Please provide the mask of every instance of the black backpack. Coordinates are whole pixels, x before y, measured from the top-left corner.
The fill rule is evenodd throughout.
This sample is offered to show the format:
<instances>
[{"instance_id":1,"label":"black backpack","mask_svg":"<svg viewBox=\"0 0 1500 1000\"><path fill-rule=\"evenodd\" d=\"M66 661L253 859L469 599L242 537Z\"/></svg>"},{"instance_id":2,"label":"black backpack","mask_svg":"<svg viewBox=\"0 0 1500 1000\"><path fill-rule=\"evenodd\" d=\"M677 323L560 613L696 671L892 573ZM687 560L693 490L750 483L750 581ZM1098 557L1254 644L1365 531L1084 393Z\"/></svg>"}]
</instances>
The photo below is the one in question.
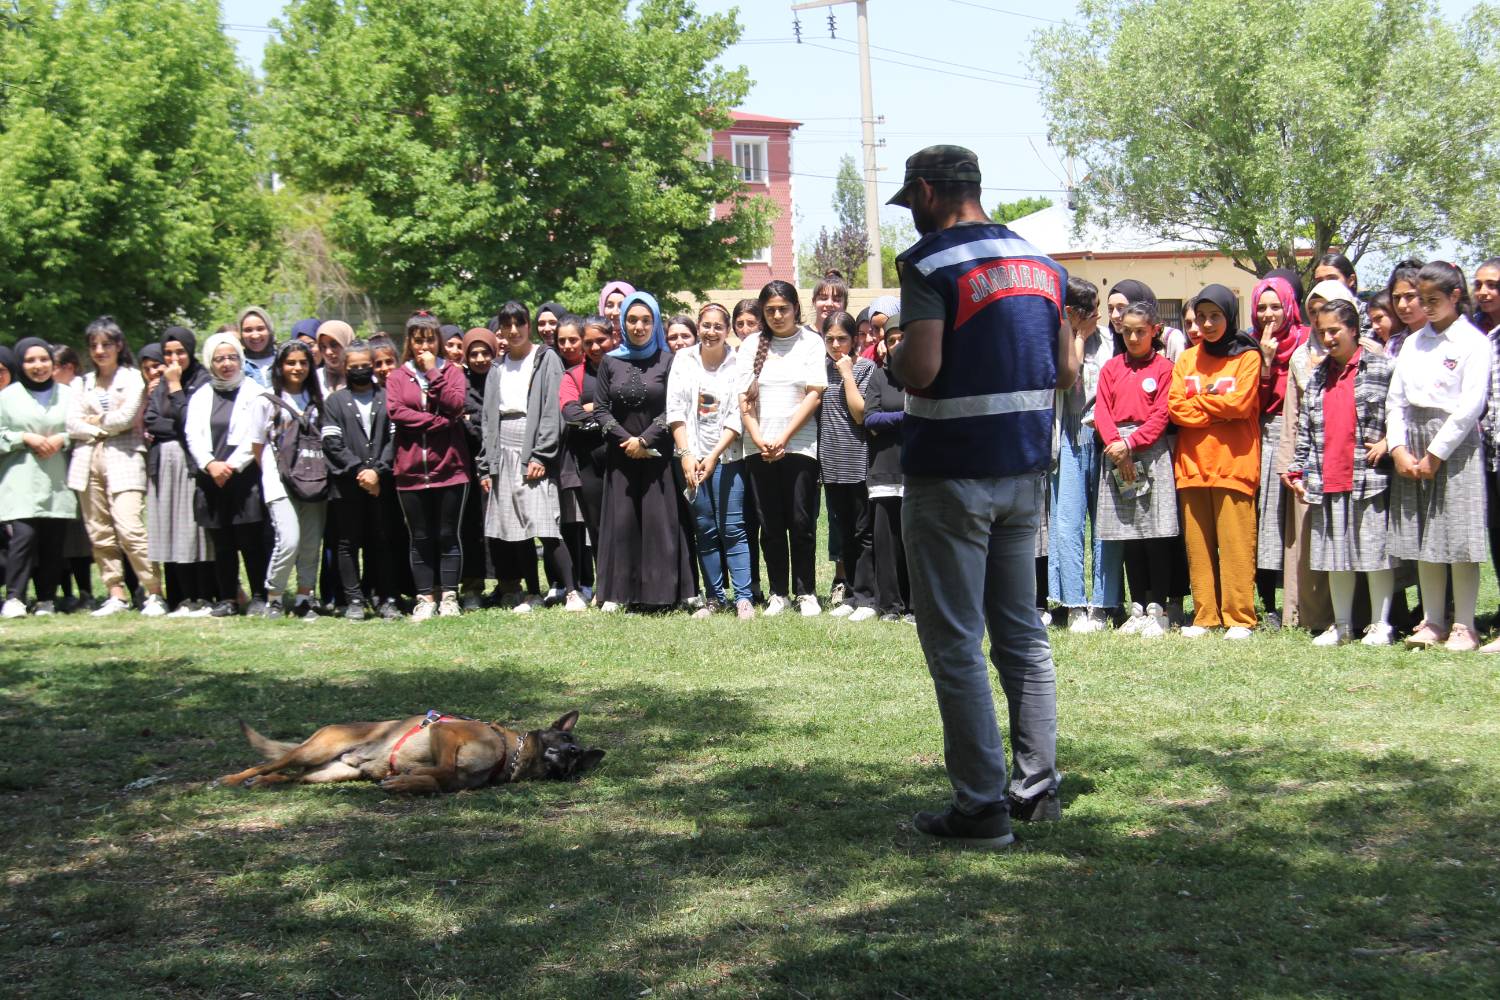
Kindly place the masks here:
<instances>
[{"instance_id":1,"label":"black backpack","mask_svg":"<svg viewBox=\"0 0 1500 1000\"><path fill-rule=\"evenodd\" d=\"M276 396L267 394L291 419L274 421L273 441L279 474L290 496L301 501L312 502L327 499L329 492L329 475L322 444L321 427L311 419L316 411L311 406L307 413L299 415L294 408Z\"/></svg>"}]
</instances>

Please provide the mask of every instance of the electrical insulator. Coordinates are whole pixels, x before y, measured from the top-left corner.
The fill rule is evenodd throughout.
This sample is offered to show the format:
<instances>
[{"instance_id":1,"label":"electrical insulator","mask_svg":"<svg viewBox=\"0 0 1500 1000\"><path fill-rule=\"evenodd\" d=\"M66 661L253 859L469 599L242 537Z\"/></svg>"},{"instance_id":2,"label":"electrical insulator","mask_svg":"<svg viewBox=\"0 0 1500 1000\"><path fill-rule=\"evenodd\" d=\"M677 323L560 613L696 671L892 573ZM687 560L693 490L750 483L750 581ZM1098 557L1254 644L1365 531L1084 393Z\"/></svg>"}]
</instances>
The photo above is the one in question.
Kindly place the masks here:
<instances>
[{"instance_id":1,"label":"electrical insulator","mask_svg":"<svg viewBox=\"0 0 1500 1000\"><path fill-rule=\"evenodd\" d=\"M837 39L836 30L836 18L831 10L827 17L828 25L830 33L830 38Z\"/></svg>"},{"instance_id":2,"label":"electrical insulator","mask_svg":"<svg viewBox=\"0 0 1500 1000\"><path fill-rule=\"evenodd\" d=\"M793 29L796 43L801 45L802 41L801 34L802 30L799 17L794 12L794 20Z\"/></svg>"}]
</instances>

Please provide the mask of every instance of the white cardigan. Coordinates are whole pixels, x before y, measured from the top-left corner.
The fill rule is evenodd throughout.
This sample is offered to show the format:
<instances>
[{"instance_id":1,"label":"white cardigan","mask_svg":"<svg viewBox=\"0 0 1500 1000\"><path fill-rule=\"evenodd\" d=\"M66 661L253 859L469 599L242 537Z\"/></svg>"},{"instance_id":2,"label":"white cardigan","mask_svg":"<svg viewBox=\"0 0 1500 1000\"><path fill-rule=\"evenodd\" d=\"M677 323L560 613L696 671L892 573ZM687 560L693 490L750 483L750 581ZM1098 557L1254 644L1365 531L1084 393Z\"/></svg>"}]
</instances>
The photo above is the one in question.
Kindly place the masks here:
<instances>
[{"instance_id":1,"label":"white cardigan","mask_svg":"<svg viewBox=\"0 0 1500 1000\"><path fill-rule=\"evenodd\" d=\"M709 377L701 361L701 344L679 350L673 357L668 379L665 413L669 424L684 422L691 452L697 452L699 386ZM730 463L741 460L744 456L743 426L738 399L742 377L739 369L737 351L727 347L725 358L715 375L721 387L719 413L720 428L733 430L738 436L722 455L720 461Z\"/></svg>"},{"instance_id":2,"label":"white cardigan","mask_svg":"<svg viewBox=\"0 0 1500 1000\"><path fill-rule=\"evenodd\" d=\"M237 391L228 427L228 440L234 448L225 461L236 473L255 462L254 444L263 445L260 465L263 498L266 503L286 498L285 488L281 480L273 447L269 441L271 419L275 406L266 390L247 376ZM188 402L185 427L188 450L197 467L206 470L213 457L211 421L214 391L211 382L203 385L193 393Z\"/></svg>"}]
</instances>

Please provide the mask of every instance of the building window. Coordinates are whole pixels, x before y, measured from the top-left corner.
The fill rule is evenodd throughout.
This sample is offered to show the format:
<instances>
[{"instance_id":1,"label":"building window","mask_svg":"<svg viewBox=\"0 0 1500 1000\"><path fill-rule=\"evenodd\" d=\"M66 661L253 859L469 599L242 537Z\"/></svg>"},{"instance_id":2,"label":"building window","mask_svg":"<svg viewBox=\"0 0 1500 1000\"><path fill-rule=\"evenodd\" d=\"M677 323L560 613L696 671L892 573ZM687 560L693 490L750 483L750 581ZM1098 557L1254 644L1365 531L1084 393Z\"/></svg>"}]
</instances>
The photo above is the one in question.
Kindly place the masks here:
<instances>
[{"instance_id":1,"label":"building window","mask_svg":"<svg viewBox=\"0 0 1500 1000\"><path fill-rule=\"evenodd\" d=\"M764 137L747 137L737 136L732 138L733 162L742 181L746 183L769 184L768 165L768 139Z\"/></svg>"},{"instance_id":2,"label":"building window","mask_svg":"<svg viewBox=\"0 0 1500 1000\"><path fill-rule=\"evenodd\" d=\"M772 263L772 253L771 248L767 246L746 257L739 258L739 263L743 264L750 263L763 263L768 265Z\"/></svg>"}]
</instances>

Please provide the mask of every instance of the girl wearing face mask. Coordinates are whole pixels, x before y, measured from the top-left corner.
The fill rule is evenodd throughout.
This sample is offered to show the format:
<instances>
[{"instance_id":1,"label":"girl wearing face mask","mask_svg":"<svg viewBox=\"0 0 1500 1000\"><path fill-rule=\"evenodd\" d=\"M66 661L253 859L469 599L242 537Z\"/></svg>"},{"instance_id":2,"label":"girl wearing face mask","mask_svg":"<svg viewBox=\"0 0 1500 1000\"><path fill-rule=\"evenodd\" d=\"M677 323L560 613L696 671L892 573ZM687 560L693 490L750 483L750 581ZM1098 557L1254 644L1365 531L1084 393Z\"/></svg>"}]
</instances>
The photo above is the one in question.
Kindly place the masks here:
<instances>
[{"instance_id":1,"label":"girl wearing face mask","mask_svg":"<svg viewBox=\"0 0 1500 1000\"><path fill-rule=\"evenodd\" d=\"M320 497L305 497L295 494L296 484L281 480L277 458L284 450L297 447L297 423L304 421L313 428L321 428L324 400L314 371L312 350L300 340L292 340L279 349L272 371L272 390L281 404L272 410L269 447L263 455L262 466L267 476L277 480L266 484L267 510L274 527L275 541L268 568L268 617L277 618L284 614L304 620L317 619L313 603L321 560L327 513L326 493ZM295 599L282 599L295 565L298 587Z\"/></svg>"},{"instance_id":2,"label":"girl wearing face mask","mask_svg":"<svg viewBox=\"0 0 1500 1000\"><path fill-rule=\"evenodd\" d=\"M457 354L462 360L466 378L466 394L464 425L471 458L469 496L475 498L482 496L477 460L483 446L483 407L485 387L492 364L501 352L497 336L486 327L469 329L463 336ZM482 608L484 587L488 572L488 555L484 534L484 505L476 499L465 504L461 538L463 551L461 607L465 612Z\"/></svg>"},{"instance_id":3,"label":"girl wearing face mask","mask_svg":"<svg viewBox=\"0 0 1500 1000\"><path fill-rule=\"evenodd\" d=\"M1468 652L1478 647L1474 624L1480 562L1488 550L1479 420L1485 409L1490 385L1491 351L1487 338L1464 317L1472 309L1463 273L1452 264L1439 261L1422 266L1415 281L1426 324L1407 339L1395 363L1387 404L1387 437L1397 477L1393 483L1390 512L1390 551L1395 558L1416 560L1424 620L1405 641L1409 647L1428 648L1442 642L1449 651ZM1454 623L1447 623L1447 580L1452 572ZM1398 288L1392 292L1398 311L1401 307Z\"/></svg>"},{"instance_id":4,"label":"girl wearing face mask","mask_svg":"<svg viewBox=\"0 0 1500 1000\"><path fill-rule=\"evenodd\" d=\"M1216 284L1205 287L1194 300L1195 319L1203 341L1183 352L1174 365L1169 400L1169 417L1180 429L1174 472L1179 496L1195 612L1193 624L1182 629L1183 636L1197 639L1213 627L1226 626L1225 638L1250 639L1255 622L1254 593L1256 534L1255 499L1260 476L1260 355L1257 338L1238 329L1238 300L1230 289Z\"/></svg>"},{"instance_id":5,"label":"girl wearing face mask","mask_svg":"<svg viewBox=\"0 0 1500 1000\"><path fill-rule=\"evenodd\" d=\"M730 316L722 306L709 304L700 309L698 327L699 344L684 349L674 358L668 382L666 414L696 525L697 548L706 594L706 604L693 617L707 617L731 600L740 619L754 618L749 575L749 553L743 519L744 482L737 394L738 375L736 355L727 345Z\"/></svg>"},{"instance_id":6,"label":"girl wearing face mask","mask_svg":"<svg viewBox=\"0 0 1500 1000\"><path fill-rule=\"evenodd\" d=\"M1386 404L1393 366L1388 358L1363 344L1359 336L1360 318L1352 296L1333 298L1328 285L1348 290L1341 282L1322 282L1312 292L1326 301L1312 316L1323 348L1300 396L1294 456L1284 476L1289 486L1309 508L1310 533L1307 548L1311 569L1327 572L1332 596L1332 624L1312 641L1317 646L1339 646L1352 640L1356 572L1367 574L1371 623L1362 640L1365 645L1388 645L1391 641L1389 618L1394 590L1394 562L1388 551L1389 472L1380 463L1385 454Z\"/></svg>"},{"instance_id":7,"label":"girl wearing face mask","mask_svg":"<svg viewBox=\"0 0 1500 1000\"><path fill-rule=\"evenodd\" d=\"M607 443L594 409L597 375L611 339L612 324L601 314L581 320L581 360L569 366L560 385L559 403L566 426L565 444L576 478L576 502L593 546L580 557L581 538L569 542L575 560L575 578L592 602L600 530L607 451ZM572 490L565 473L564 489Z\"/></svg>"},{"instance_id":8,"label":"girl wearing face mask","mask_svg":"<svg viewBox=\"0 0 1500 1000\"><path fill-rule=\"evenodd\" d=\"M146 451L140 415L144 404L144 380L131 363L132 357L122 331L112 317L104 316L92 322L84 334L94 370L85 375L74 393L68 419L68 433L75 443L68 471L69 486L77 491L107 599L93 615L100 618L131 609L130 596L125 585L124 560L128 559L148 596L142 613L150 618L167 612L148 552L145 517Z\"/></svg>"},{"instance_id":9,"label":"girl wearing face mask","mask_svg":"<svg viewBox=\"0 0 1500 1000\"><path fill-rule=\"evenodd\" d=\"M63 557L64 535L69 523L78 516L77 499L66 483L70 442L66 427L73 388L55 382L51 347L40 338L28 337L17 342L14 349L19 361L19 379L0 392L0 520L8 524L11 535L5 570L7 598L0 610L0 617L17 618L27 615L26 591L29 584L36 585L36 615L52 615Z\"/></svg>"},{"instance_id":10,"label":"girl wearing face mask","mask_svg":"<svg viewBox=\"0 0 1500 1000\"><path fill-rule=\"evenodd\" d=\"M673 361L654 296L635 291L620 304L625 326L625 342L602 360L596 383L594 412L608 442L596 594L606 612L628 606L668 610L692 599L695 589L688 536L671 469L673 445L666 415L667 383Z\"/></svg>"},{"instance_id":11,"label":"girl wearing face mask","mask_svg":"<svg viewBox=\"0 0 1500 1000\"><path fill-rule=\"evenodd\" d=\"M345 385L326 399L322 435L330 482L330 516L335 527L339 577L346 597L345 619L362 622L367 616L367 603L386 621L402 617L396 599L398 589L392 553L398 550L385 526L400 520L399 510L395 510L393 471L395 443L383 388L376 383L371 346L361 340L346 345ZM361 580L368 580L369 591L364 590Z\"/></svg>"},{"instance_id":12,"label":"girl wearing face mask","mask_svg":"<svg viewBox=\"0 0 1500 1000\"><path fill-rule=\"evenodd\" d=\"M173 608L168 617L201 617L209 615L217 593L212 543L195 515L196 478L187 450L187 406L192 395L211 380L207 371L196 358L196 336L184 327L169 327L159 340L164 362L160 379L146 403L145 429L151 441L147 454L147 524L148 556L162 566L168 602Z\"/></svg>"},{"instance_id":13,"label":"girl wearing face mask","mask_svg":"<svg viewBox=\"0 0 1500 1000\"><path fill-rule=\"evenodd\" d=\"M272 405L265 390L246 376L242 347L232 334L214 334L203 346L203 358L211 379L188 400L186 427L188 451L199 472L194 512L213 540L218 601L211 612L214 617L228 617L240 613L232 597L238 592L241 558L250 584L252 598L244 613L264 617L268 610L266 584L269 555L265 544L266 496L268 485L274 500L286 495L278 475L265 476L262 459L274 467L274 457L263 453L270 429Z\"/></svg>"},{"instance_id":14,"label":"girl wearing face mask","mask_svg":"<svg viewBox=\"0 0 1500 1000\"><path fill-rule=\"evenodd\" d=\"M272 325L265 310L257 306L251 306L241 313L236 324L244 354L244 373L263 389L269 389L271 384L271 371L276 357L276 347Z\"/></svg>"}]
</instances>

